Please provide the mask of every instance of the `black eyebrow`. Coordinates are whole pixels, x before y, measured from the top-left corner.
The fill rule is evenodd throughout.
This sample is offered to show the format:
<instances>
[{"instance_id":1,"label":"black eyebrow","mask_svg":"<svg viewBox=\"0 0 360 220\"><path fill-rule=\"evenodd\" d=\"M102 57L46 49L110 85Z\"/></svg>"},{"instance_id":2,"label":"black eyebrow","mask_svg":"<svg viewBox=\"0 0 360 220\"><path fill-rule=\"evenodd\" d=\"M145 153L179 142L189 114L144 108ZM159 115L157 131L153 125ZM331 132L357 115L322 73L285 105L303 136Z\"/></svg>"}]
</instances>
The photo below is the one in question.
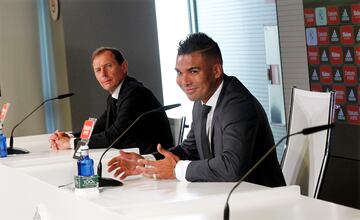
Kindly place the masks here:
<instances>
[{"instance_id":1,"label":"black eyebrow","mask_svg":"<svg viewBox=\"0 0 360 220\"><path fill-rule=\"evenodd\" d=\"M187 71L198 70L201 68L199 67L191 67L187 69Z\"/></svg>"},{"instance_id":2,"label":"black eyebrow","mask_svg":"<svg viewBox=\"0 0 360 220\"><path fill-rule=\"evenodd\" d=\"M199 67L191 67L185 70L189 72L194 70L198 70L201 68ZM176 68L174 68L176 72L182 72L180 70L175 67Z\"/></svg>"}]
</instances>

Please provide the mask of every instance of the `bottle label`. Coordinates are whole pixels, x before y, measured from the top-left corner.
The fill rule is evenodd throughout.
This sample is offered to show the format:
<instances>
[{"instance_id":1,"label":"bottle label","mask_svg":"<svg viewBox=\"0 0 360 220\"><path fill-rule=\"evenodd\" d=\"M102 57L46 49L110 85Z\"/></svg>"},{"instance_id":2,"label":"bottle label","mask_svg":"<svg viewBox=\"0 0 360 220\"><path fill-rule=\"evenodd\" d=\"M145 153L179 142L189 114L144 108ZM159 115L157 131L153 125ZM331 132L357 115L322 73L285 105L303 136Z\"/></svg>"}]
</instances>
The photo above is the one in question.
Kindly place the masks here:
<instances>
[{"instance_id":1,"label":"bottle label","mask_svg":"<svg viewBox=\"0 0 360 220\"><path fill-rule=\"evenodd\" d=\"M76 188L94 188L98 186L98 176L96 175L94 176L74 176L75 189Z\"/></svg>"}]
</instances>

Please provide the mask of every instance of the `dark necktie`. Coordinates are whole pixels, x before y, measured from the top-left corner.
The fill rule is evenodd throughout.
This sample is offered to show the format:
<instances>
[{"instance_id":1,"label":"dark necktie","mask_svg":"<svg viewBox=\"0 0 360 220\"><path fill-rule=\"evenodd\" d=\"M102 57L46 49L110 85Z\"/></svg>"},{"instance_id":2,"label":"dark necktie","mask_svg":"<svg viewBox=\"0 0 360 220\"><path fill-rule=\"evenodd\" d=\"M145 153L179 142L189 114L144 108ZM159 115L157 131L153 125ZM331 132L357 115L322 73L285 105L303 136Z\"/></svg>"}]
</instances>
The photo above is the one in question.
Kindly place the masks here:
<instances>
[{"instance_id":1,"label":"dark necktie","mask_svg":"<svg viewBox=\"0 0 360 220\"><path fill-rule=\"evenodd\" d=\"M116 107L117 99L116 99L112 97L111 96L110 102L108 106L107 119L106 128L109 128L114 122L116 118Z\"/></svg>"},{"instance_id":2,"label":"dark necktie","mask_svg":"<svg viewBox=\"0 0 360 220\"><path fill-rule=\"evenodd\" d=\"M206 126L208 113L210 112L212 106L202 105L201 126L201 141L204 157L204 159L207 159L212 157L210 150L210 146L209 139L206 133Z\"/></svg>"}]
</instances>

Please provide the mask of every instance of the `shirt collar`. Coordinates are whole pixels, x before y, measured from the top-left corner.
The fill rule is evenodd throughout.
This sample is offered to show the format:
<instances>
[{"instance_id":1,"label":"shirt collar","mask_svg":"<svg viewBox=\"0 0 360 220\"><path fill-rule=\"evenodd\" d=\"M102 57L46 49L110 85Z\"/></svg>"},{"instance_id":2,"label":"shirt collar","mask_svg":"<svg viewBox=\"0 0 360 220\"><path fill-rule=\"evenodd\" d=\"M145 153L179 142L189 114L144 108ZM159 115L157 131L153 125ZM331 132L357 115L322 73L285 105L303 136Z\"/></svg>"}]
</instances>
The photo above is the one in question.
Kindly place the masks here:
<instances>
[{"instance_id":1,"label":"shirt collar","mask_svg":"<svg viewBox=\"0 0 360 220\"><path fill-rule=\"evenodd\" d=\"M114 99L118 99L119 93L124 80L117 86L117 87L112 94L111 94Z\"/></svg>"},{"instance_id":2,"label":"shirt collar","mask_svg":"<svg viewBox=\"0 0 360 220\"><path fill-rule=\"evenodd\" d=\"M223 79L220 85L214 93L207 102L206 105L209 106L213 107L216 106L217 101L218 99L223 86ZM203 101L202 104L204 104Z\"/></svg>"}]
</instances>

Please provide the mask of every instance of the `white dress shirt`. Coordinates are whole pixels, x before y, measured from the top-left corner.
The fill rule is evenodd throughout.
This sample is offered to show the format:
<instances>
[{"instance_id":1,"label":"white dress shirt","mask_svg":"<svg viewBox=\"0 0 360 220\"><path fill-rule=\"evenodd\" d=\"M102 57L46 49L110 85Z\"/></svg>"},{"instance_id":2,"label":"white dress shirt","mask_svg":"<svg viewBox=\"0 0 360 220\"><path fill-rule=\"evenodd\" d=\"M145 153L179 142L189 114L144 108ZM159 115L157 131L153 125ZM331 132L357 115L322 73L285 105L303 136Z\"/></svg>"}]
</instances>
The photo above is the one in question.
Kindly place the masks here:
<instances>
[{"instance_id":1,"label":"white dress shirt","mask_svg":"<svg viewBox=\"0 0 360 220\"><path fill-rule=\"evenodd\" d=\"M111 94L114 99L118 99L119 93L120 90L123 83L123 80L117 87L112 94Z\"/></svg>"}]
</instances>

